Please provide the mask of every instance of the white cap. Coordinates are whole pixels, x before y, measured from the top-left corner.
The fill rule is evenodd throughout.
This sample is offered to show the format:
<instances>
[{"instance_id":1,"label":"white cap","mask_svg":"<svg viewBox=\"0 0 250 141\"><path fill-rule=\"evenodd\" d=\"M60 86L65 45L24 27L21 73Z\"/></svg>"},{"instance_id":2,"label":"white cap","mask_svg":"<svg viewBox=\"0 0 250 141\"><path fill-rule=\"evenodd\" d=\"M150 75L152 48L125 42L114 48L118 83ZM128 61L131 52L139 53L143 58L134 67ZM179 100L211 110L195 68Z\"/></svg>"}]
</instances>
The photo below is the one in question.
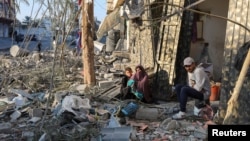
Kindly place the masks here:
<instances>
[{"instance_id":1,"label":"white cap","mask_svg":"<svg viewBox=\"0 0 250 141\"><path fill-rule=\"evenodd\" d=\"M186 65L190 65L195 62L193 58L189 57L188 57L184 59L184 67Z\"/></svg>"}]
</instances>

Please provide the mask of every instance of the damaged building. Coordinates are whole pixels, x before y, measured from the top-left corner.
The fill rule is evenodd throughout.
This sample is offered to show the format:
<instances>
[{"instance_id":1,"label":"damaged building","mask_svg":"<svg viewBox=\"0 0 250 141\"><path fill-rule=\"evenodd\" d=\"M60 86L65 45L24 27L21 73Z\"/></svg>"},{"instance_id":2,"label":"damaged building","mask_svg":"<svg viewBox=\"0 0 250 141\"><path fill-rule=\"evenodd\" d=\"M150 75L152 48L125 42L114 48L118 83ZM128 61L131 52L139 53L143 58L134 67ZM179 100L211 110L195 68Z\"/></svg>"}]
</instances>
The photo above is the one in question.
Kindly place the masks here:
<instances>
[{"instance_id":1,"label":"damaged building","mask_svg":"<svg viewBox=\"0 0 250 141\"><path fill-rule=\"evenodd\" d=\"M185 57L190 56L194 58L199 63L203 63L205 67L210 74L212 82L220 85L221 105L221 117L225 117L225 111L227 107L227 102L231 95L240 72L234 68L235 58L239 48L249 40L248 10L249 0L243 1L234 1L224 0L219 2L215 0L191 0L187 1L179 0L107 0L107 16L102 23L97 33L100 38L105 34L109 37L109 33L119 32L119 39L115 39L116 46L110 47L107 42L107 47L114 53L124 49L131 61L127 64L116 62L116 68L122 69L126 66L133 66L141 64L150 69L154 77L153 83L154 95L158 98L163 99L167 99L172 90L172 86L177 83L186 81L186 76L182 62ZM249 96L247 87L249 87L249 83L246 79L241 89L242 95L239 100L245 103ZM244 104L240 109L246 109Z\"/></svg>"},{"instance_id":2,"label":"damaged building","mask_svg":"<svg viewBox=\"0 0 250 141\"><path fill-rule=\"evenodd\" d=\"M14 12L14 1L10 0L0 0L0 37L10 37L12 32L13 32L10 25L14 22L15 17Z\"/></svg>"},{"instance_id":3,"label":"damaged building","mask_svg":"<svg viewBox=\"0 0 250 141\"><path fill-rule=\"evenodd\" d=\"M84 83L83 61L79 54L75 53L73 49L54 43L55 50L33 51L25 50L17 45L11 47L8 54L0 54L0 91L0 138L7 140L71 140L86 140L90 141L109 140L157 141L162 140L207 140L208 134L208 125L223 124L247 124L249 120L248 110L249 88L249 72L242 75L241 70L249 46L248 38L249 32L248 17L250 0L241 0L235 1L223 0L219 2L215 0L191 0L187 1L179 0L107 0L107 16L101 24L96 36L100 41L106 36L106 44L94 40L94 68L97 82L95 86L91 87ZM185 119L177 120L170 118L179 111L179 104L174 100L173 85L186 81L186 73L183 67L183 59L188 56L192 56L197 62L203 64L211 79L211 83L218 84L220 89L220 97L215 101L211 100L211 105L195 114L193 98L187 104L187 115ZM148 72L154 97L159 103L148 104L137 100L122 100L116 97L120 91L120 79L126 66L134 67L141 63ZM231 96L239 103L231 110L229 116L226 116L228 108L235 106L227 103ZM223 121L225 117L229 117L226 121Z\"/></svg>"}]
</instances>

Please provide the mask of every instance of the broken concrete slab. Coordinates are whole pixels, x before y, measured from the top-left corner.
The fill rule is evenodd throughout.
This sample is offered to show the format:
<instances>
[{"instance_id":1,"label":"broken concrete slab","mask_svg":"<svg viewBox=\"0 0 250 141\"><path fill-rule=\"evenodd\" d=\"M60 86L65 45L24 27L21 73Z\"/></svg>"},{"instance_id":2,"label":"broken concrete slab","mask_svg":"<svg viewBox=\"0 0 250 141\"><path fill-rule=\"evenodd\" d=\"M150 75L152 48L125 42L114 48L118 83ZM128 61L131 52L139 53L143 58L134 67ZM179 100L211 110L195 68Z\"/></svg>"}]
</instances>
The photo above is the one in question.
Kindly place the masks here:
<instances>
[{"instance_id":1,"label":"broken concrete slab","mask_svg":"<svg viewBox=\"0 0 250 141\"><path fill-rule=\"evenodd\" d=\"M0 112L4 111L7 107L8 105L8 103L4 101L0 101Z\"/></svg>"},{"instance_id":2,"label":"broken concrete slab","mask_svg":"<svg viewBox=\"0 0 250 141\"><path fill-rule=\"evenodd\" d=\"M125 51L113 51L112 54L112 56L117 57L125 58L130 59L130 53Z\"/></svg>"},{"instance_id":3,"label":"broken concrete slab","mask_svg":"<svg viewBox=\"0 0 250 141\"><path fill-rule=\"evenodd\" d=\"M123 127L109 128L102 128L101 130L101 134L98 138L102 140L103 141L129 141L131 132L132 132L132 127L128 126L127 127ZM90 140L93 141L96 139L94 138L92 139Z\"/></svg>"},{"instance_id":4,"label":"broken concrete slab","mask_svg":"<svg viewBox=\"0 0 250 141\"><path fill-rule=\"evenodd\" d=\"M29 121L28 119L28 123L32 123L32 124L36 123L41 120L41 117L32 117Z\"/></svg>"},{"instance_id":5,"label":"broken concrete slab","mask_svg":"<svg viewBox=\"0 0 250 141\"><path fill-rule=\"evenodd\" d=\"M13 98L13 100L12 100L15 104L16 109L18 109L26 105L27 104L26 101L27 103L27 98L22 96L22 95L19 94L18 96Z\"/></svg>"},{"instance_id":6,"label":"broken concrete slab","mask_svg":"<svg viewBox=\"0 0 250 141\"><path fill-rule=\"evenodd\" d=\"M29 109L29 116L32 117L42 117L43 115L43 110L39 108L35 108L33 109Z\"/></svg>"},{"instance_id":7,"label":"broken concrete slab","mask_svg":"<svg viewBox=\"0 0 250 141\"><path fill-rule=\"evenodd\" d=\"M21 116L21 112L17 110L16 110L10 115L11 119L11 120L9 121L14 122Z\"/></svg>"},{"instance_id":8,"label":"broken concrete slab","mask_svg":"<svg viewBox=\"0 0 250 141\"><path fill-rule=\"evenodd\" d=\"M86 94L89 93L90 89L88 86L89 85L83 84L79 85L77 85L76 88L77 91L82 94Z\"/></svg>"},{"instance_id":9,"label":"broken concrete slab","mask_svg":"<svg viewBox=\"0 0 250 141\"><path fill-rule=\"evenodd\" d=\"M106 88L110 86L113 86L114 85L114 81L102 80L104 81L99 81L98 84L100 88Z\"/></svg>"},{"instance_id":10,"label":"broken concrete slab","mask_svg":"<svg viewBox=\"0 0 250 141\"><path fill-rule=\"evenodd\" d=\"M112 73L105 73L103 77L106 79L110 78L114 78L114 74Z\"/></svg>"},{"instance_id":11,"label":"broken concrete slab","mask_svg":"<svg viewBox=\"0 0 250 141\"><path fill-rule=\"evenodd\" d=\"M8 91L14 93L18 95L23 95L21 96L26 97L30 99L34 99L33 98L30 94L23 90L15 89L11 89Z\"/></svg>"},{"instance_id":12,"label":"broken concrete slab","mask_svg":"<svg viewBox=\"0 0 250 141\"><path fill-rule=\"evenodd\" d=\"M129 63L125 64L127 63L122 63L121 61L117 61L112 64L114 69L119 70L125 70L126 67L130 65Z\"/></svg>"},{"instance_id":13,"label":"broken concrete slab","mask_svg":"<svg viewBox=\"0 0 250 141\"><path fill-rule=\"evenodd\" d=\"M106 45L100 42L96 41L94 41L94 45L98 50L99 51L103 51L103 50L106 46Z\"/></svg>"},{"instance_id":14,"label":"broken concrete slab","mask_svg":"<svg viewBox=\"0 0 250 141\"><path fill-rule=\"evenodd\" d=\"M164 114L163 116L164 110L159 110L161 109L154 108L140 107L136 112L135 117L136 119L147 120L159 120L163 118L164 118Z\"/></svg>"},{"instance_id":15,"label":"broken concrete slab","mask_svg":"<svg viewBox=\"0 0 250 141\"><path fill-rule=\"evenodd\" d=\"M0 123L0 133L10 133L11 127L12 129L12 124L8 122L4 122L6 123Z\"/></svg>"}]
</instances>

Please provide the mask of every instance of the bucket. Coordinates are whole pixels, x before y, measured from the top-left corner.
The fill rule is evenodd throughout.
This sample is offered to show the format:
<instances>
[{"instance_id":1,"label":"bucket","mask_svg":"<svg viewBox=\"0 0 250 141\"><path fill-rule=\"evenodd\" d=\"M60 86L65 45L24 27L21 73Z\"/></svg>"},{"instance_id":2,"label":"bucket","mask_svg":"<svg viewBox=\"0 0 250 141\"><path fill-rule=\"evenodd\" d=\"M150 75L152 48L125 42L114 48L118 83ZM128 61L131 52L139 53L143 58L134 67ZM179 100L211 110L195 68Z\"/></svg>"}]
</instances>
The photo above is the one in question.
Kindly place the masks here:
<instances>
[{"instance_id":1,"label":"bucket","mask_svg":"<svg viewBox=\"0 0 250 141\"><path fill-rule=\"evenodd\" d=\"M211 100L209 101L217 101L219 98L219 86L215 85L214 84L211 88L211 94L209 99Z\"/></svg>"},{"instance_id":2,"label":"bucket","mask_svg":"<svg viewBox=\"0 0 250 141\"><path fill-rule=\"evenodd\" d=\"M128 116L134 113L139 107L136 103L130 102L128 105L121 110L124 115L127 116Z\"/></svg>"}]
</instances>

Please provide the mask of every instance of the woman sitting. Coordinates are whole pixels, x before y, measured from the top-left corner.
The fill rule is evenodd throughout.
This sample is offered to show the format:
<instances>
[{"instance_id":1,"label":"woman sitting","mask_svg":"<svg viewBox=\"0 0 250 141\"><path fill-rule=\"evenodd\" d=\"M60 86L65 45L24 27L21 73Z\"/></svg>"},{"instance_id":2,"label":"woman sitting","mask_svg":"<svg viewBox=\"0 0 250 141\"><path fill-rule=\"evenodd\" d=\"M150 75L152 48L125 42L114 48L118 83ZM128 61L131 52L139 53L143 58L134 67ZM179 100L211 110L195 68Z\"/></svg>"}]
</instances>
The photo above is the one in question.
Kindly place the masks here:
<instances>
[{"instance_id":1,"label":"woman sitting","mask_svg":"<svg viewBox=\"0 0 250 141\"><path fill-rule=\"evenodd\" d=\"M143 66L139 65L137 67L136 65L136 69L135 67L136 73L131 77L132 81L133 79L135 84L134 89L136 90L134 90L137 94L137 98L141 96L139 95L142 94L143 98L142 96L142 101L146 103L152 103L153 101L151 93L149 86L149 84L148 75Z\"/></svg>"}]
</instances>

